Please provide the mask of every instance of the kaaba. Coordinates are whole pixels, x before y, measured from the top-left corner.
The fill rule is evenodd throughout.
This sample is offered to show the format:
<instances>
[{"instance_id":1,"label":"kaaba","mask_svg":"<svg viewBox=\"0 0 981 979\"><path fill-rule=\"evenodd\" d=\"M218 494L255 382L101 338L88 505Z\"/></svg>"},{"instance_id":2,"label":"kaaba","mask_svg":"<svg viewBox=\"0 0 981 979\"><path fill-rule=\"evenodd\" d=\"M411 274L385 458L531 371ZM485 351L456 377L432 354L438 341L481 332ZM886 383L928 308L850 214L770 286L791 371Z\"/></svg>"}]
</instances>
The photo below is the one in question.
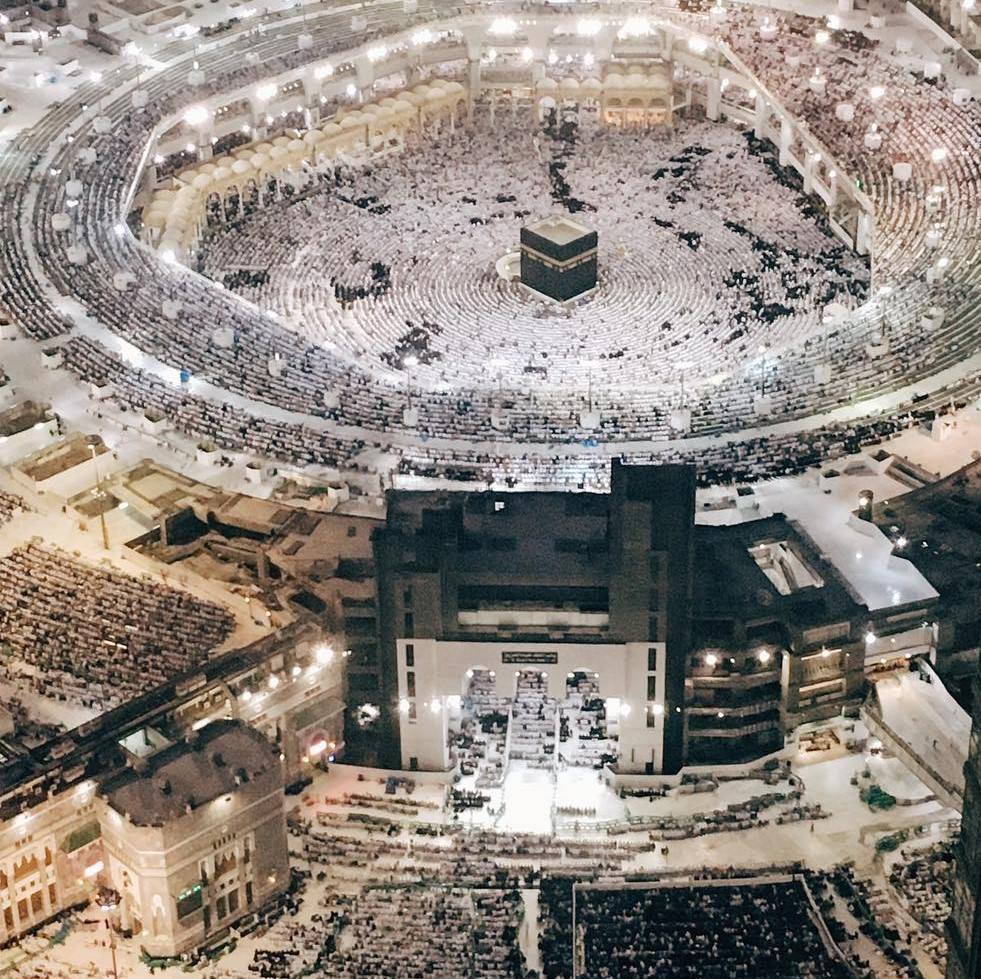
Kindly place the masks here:
<instances>
[{"instance_id":1,"label":"kaaba","mask_svg":"<svg viewBox=\"0 0 981 979\"><path fill-rule=\"evenodd\" d=\"M520 230L520 280L523 285L558 302L564 302L593 290L597 283L597 256L598 234L566 216L552 216Z\"/></svg>"}]
</instances>

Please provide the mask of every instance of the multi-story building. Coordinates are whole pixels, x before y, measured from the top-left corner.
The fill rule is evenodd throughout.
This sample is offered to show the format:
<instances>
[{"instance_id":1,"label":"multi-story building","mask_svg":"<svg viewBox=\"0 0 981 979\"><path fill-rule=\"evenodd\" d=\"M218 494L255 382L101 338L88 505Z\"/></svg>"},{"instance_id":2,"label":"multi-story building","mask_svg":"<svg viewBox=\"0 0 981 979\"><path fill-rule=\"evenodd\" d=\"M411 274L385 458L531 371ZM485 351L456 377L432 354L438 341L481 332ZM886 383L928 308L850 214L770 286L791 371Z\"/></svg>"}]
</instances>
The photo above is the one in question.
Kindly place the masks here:
<instances>
[{"instance_id":1,"label":"multi-story building","mask_svg":"<svg viewBox=\"0 0 981 979\"><path fill-rule=\"evenodd\" d=\"M120 926L140 932L140 942L153 954L167 955L218 939L236 921L260 908L289 883L283 832L283 786L305 780L312 766L333 756L343 745L343 656L325 646L314 626L297 625L207 662L195 673L180 677L37 748L11 751L0 763L0 944L25 933L62 911L89 900L100 885L109 884L121 894Z\"/></svg>"},{"instance_id":2,"label":"multi-story building","mask_svg":"<svg viewBox=\"0 0 981 979\"><path fill-rule=\"evenodd\" d=\"M145 730L126 739L132 764L99 784L98 809L107 878L120 895L120 915L150 955L169 957L200 946L287 889L290 880L284 806L284 766L279 752L256 730L238 721L216 721L172 744Z\"/></svg>"},{"instance_id":3,"label":"multi-story building","mask_svg":"<svg viewBox=\"0 0 981 979\"><path fill-rule=\"evenodd\" d=\"M735 761L759 756L783 747L785 733L802 722L828 718L862 696L868 610L799 524L777 515L732 525L696 527L692 649L686 681L686 758L690 763Z\"/></svg>"},{"instance_id":4,"label":"multi-story building","mask_svg":"<svg viewBox=\"0 0 981 979\"><path fill-rule=\"evenodd\" d=\"M534 666L544 675L547 696L563 700L568 677L584 670L595 675L611 732L618 736L618 770L627 773L670 773L687 763L746 760L782 748L786 732L801 722L829 717L861 697L870 612L800 527L780 516L723 526L694 525L694 471L682 466L630 466L614 462L610 494L396 492L390 494L387 525L375 535L380 646L386 666L385 713L390 723L390 766L443 770L452 764L446 738L472 670L493 671L497 697L513 698L520 669Z\"/></svg>"},{"instance_id":5,"label":"multi-story building","mask_svg":"<svg viewBox=\"0 0 981 979\"><path fill-rule=\"evenodd\" d=\"M976 979L981 973L981 859L981 680L976 674L972 686L972 711L973 721L967 762L964 767L965 783L960 837L955 853L952 911L945 928L948 946L946 979Z\"/></svg>"},{"instance_id":6,"label":"multi-story building","mask_svg":"<svg viewBox=\"0 0 981 979\"><path fill-rule=\"evenodd\" d=\"M635 467L613 462L611 493L492 493L391 492L387 523L375 536L375 560L378 579L379 644L385 664L384 713L388 721L388 764L407 768L444 769L451 765L447 741L449 717L465 691L468 671L480 667L492 670L500 697L513 697L517 673L528 667L541 668L550 696L564 698L567 676L581 669L595 673L619 742L621 769L641 773L676 772L683 762L683 715L685 663L689 644L695 470L681 466Z\"/></svg>"}]
</instances>

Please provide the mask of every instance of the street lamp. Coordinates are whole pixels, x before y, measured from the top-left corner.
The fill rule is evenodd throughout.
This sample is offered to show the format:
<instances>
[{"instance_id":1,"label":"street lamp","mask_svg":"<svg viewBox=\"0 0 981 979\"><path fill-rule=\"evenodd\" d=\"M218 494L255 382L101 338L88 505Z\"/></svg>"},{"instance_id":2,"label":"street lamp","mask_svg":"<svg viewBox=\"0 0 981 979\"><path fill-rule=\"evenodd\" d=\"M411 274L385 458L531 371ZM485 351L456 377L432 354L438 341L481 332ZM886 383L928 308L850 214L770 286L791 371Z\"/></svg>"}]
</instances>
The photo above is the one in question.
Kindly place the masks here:
<instances>
[{"instance_id":1,"label":"street lamp","mask_svg":"<svg viewBox=\"0 0 981 979\"><path fill-rule=\"evenodd\" d=\"M110 921L110 914L118 907L120 896L116 890L107 886L102 886L97 891L95 897L96 903L105 915L106 928L109 933L109 940L112 964L112 973L113 979L118 979L114 933Z\"/></svg>"},{"instance_id":2,"label":"street lamp","mask_svg":"<svg viewBox=\"0 0 981 979\"><path fill-rule=\"evenodd\" d=\"M97 458L97 448L96 444L90 444L89 446L95 471L96 483L96 489L94 495L99 502L100 508L99 514L103 544L104 550L109 550L109 543L106 520L105 516L104 495Z\"/></svg>"}]
</instances>

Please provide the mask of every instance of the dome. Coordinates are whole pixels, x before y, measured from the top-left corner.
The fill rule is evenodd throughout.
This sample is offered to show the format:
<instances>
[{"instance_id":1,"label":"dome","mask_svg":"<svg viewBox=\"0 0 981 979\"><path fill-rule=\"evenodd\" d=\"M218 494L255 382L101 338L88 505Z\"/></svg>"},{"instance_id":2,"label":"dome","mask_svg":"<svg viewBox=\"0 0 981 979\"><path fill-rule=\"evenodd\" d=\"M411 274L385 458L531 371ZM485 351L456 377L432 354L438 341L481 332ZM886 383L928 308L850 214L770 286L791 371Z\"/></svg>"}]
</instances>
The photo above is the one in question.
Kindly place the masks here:
<instances>
[{"instance_id":1,"label":"dome","mask_svg":"<svg viewBox=\"0 0 981 979\"><path fill-rule=\"evenodd\" d=\"M192 186L197 189L203 189L209 186L212 182L212 178L210 174L203 173L199 173L192 180Z\"/></svg>"},{"instance_id":2,"label":"dome","mask_svg":"<svg viewBox=\"0 0 981 979\"><path fill-rule=\"evenodd\" d=\"M281 135L272 140L273 146L280 146L287 147L291 141L290 137L284 136L286 135Z\"/></svg>"},{"instance_id":3,"label":"dome","mask_svg":"<svg viewBox=\"0 0 981 979\"><path fill-rule=\"evenodd\" d=\"M287 149L283 146L274 146L270 151L269 155L272 160L280 160L288 155Z\"/></svg>"},{"instance_id":4,"label":"dome","mask_svg":"<svg viewBox=\"0 0 981 979\"><path fill-rule=\"evenodd\" d=\"M330 122L321 127L320 131L323 138L327 138L338 135L342 130L341 126L336 123Z\"/></svg>"},{"instance_id":5,"label":"dome","mask_svg":"<svg viewBox=\"0 0 981 979\"><path fill-rule=\"evenodd\" d=\"M598 78L592 77L584 79L580 86L583 92L598 93L602 90L602 83Z\"/></svg>"},{"instance_id":6,"label":"dome","mask_svg":"<svg viewBox=\"0 0 981 979\"><path fill-rule=\"evenodd\" d=\"M366 124L366 119L360 112L356 112L344 117L341 121L340 126L341 130L348 130L361 127Z\"/></svg>"},{"instance_id":7,"label":"dome","mask_svg":"<svg viewBox=\"0 0 981 979\"><path fill-rule=\"evenodd\" d=\"M625 85L625 79L620 73L609 73L604 80L604 87L607 89L622 89Z\"/></svg>"},{"instance_id":8,"label":"dome","mask_svg":"<svg viewBox=\"0 0 981 979\"><path fill-rule=\"evenodd\" d=\"M557 82L553 79L548 77L543 77L537 84L538 88L543 91L553 91L557 90L558 86Z\"/></svg>"},{"instance_id":9,"label":"dome","mask_svg":"<svg viewBox=\"0 0 981 979\"><path fill-rule=\"evenodd\" d=\"M233 175L233 169L226 167L218 167L212 176L213 180L215 184L228 180ZM237 163L243 161L237 161Z\"/></svg>"},{"instance_id":10,"label":"dome","mask_svg":"<svg viewBox=\"0 0 981 979\"><path fill-rule=\"evenodd\" d=\"M264 153L268 153L273 147L271 143L267 142L263 142L254 147L255 152Z\"/></svg>"},{"instance_id":11,"label":"dome","mask_svg":"<svg viewBox=\"0 0 981 979\"><path fill-rule=\"evenodd\" d=\"M243 175L251 171L252 169L251 165L247 162L243 160L237 160L233 165L232 172L237 175Z\"/></svg>"},{"instance_id":12,"label":"dome","mask_svg":"<svg viewBox=\"0 0 981 979\"><path fill-rule=\"evenodd\" d=\"M304 145L313 145L321 138L321 134L319 130L311 130L304 134L302 141Z\"/></svg>"},{"instance_id":13,"label":"dome","mask_svg":"<svg viewBox=\"0 0 981 979\"><path fill-rule=\"evenodd\" d=\"M250 162L254 170L259 171L268 165L269 161L269 157L261 153L256 153L251 157Z\"/></svg>"},{"instance_id":14,"label":"dome","mask_svg":"<svg viewBox=\"0 0 981 979\"><path fill-rule=\"evenodd\" d=\"M303 140L298 139L294 139L289 142L287 149L293 152L302 152L306 150L306 145Z\"/></svg>"},{"instance_id":15,"label":"dome","mask_svg":"<svg viewBox=\"0 0 981 979\"><path fill-rule=\"evenodd\" d=\"M566 77L561 80L559 87L562 92L578 92L580 89L580 84L577 79L570 77Z\"/></svg>"}]
</instances>

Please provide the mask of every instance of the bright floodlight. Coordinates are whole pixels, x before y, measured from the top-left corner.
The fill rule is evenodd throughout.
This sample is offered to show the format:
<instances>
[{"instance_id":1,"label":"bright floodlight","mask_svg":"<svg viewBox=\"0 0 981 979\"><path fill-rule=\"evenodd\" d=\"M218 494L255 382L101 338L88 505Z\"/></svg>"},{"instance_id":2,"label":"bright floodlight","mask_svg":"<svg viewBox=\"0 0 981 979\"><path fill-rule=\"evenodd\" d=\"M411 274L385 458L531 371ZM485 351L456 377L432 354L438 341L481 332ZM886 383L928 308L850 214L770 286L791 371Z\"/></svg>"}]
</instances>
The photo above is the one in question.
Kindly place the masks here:
<instances>
[{"instance_id":1,"label":"bright floodlight","mask_svg":"<svg viewBox=\"0 0 981 979\"><path fill-rule=\"evenodd\" d=\"M411 37L411 41L413 45L419 46L427 44L431 42L433 38L433 35L431 31L427 29L423 29L414 33Z\"/></svg>"},{"instance_id":2,"label":"bright floodlight","mask_svg":"<svg viewBox=\"0 0 981 979\"><path fill-rule=\"evenodd\" d=\"M204 124L208 119L210 114L208 109L202 105L193 105L186 110L184 114L184 119L190 126L198 127Z\"/></svg>"},{"instance_id":3,"label":"bright floodlight","mask_svg":"<svg viewBox=\"0 0 981 979\"><path fill-rule=\"evenodd\" d=\"M525 47L522 51L522 60L526 63L531 62L534 56L533 50L529 47Z\"/></svg>"},{"instance_id":4,"label":"bright floodlight","mask_svg":"<svg viewBox=\"0 0 981 979\"><path fill-rule=\"evenodd\" d=\"M649 21L643 17L628 17L624 22L618 34L621 38L628 37L637 37L647 35L650 31Z\"/></svg>"},{"instance_id":5,"label":"bright floodlight","mask_svg":"<svg viewBox=\"0 0 981 979\"><path fill-rule=\"evenodd\" d=\"M513 36L517 31L517 24L511 17L498 17L493 20L488 29L488 33L497 36Z\"/></svg>"},{"instance_id":6,"label":"bright floodlight","mask_svg":"<svg viewBox=\"0 0 981 979\"><path fill-rule=\"evenodd\" d=\"M410 707L410 703L408 699L404 698L399 700L398 707L399 711L404 714L408 714Z\"/></svg>"},{"instance_id":7,"label":"bright floodlight","mask_svg":"<svg viewBox=\"0 0 981 979\"><path fill-rule=\"evenodd\" d=\"M602 27L601 22L595 18L580 18L577 25L577 34L586 37L592 37L599 33Z\"/></svg>"},{"instance_id":8,"label":"bright floodlight","mask_svg":"<svg viewBox=\"0 0 981 979\"><path fill-rule=\"evenodd\" d=\"M262 101L268 101L276 96L279 87L274 83L268 82L259 85L256 90L256 96Z\"/></svg>"},{"instance_id":9,"label":"bright floodlight","mask_svg":"<svg viewBox=\"0 0 981 979\"><path fill-rule=\"evenodd\" d=\"M314 75L315 79L320 80L331 76L334 72L333 66L329 64L324 64L316 67L314 71Z\"/></svg>"},{"instance_id":10,"label":"bright floodlight","mask_svg":"<svg viewBox=\"0 0 981 979\"><path fill-rule=\"evenodd\" d=\"M935 163L941 163L947 158L947 149L944 147L936 147L931 153L931 160Z\"/></svg>"},{"instance_id":11,"label":"bright floodlight","mask_svg":"<svg viewBox=\"0 0 981 979\"><path fill-rule=\"evenodd\" d=\"M689 40L689 47L692 52L698 54L702 54L708 49L708 43L703 37L693 36Z\"/></svg>"},{"instance_id":12,"label":"bright floodlight","mask_svg":"<svg viewBox=\"0 0 981 979\"><path fill-rule=\"evenodd\" d=\"M820 30L815 33L814 38L815 43L822 45L827 43L830 39L830 34L824 30Z\"/></svg>"},{"instance_id":13,"label":"bright floodlight","mask_svg":"<svg viewBox=\"0 0 981 979\"><path fill-rule=\"evenodd\" d=\"M378 45L368 49L367 56L370 61L374 63L383 60L386 56L388 52L386 47L382 45Z\"/></svg>"}]
</instances>

